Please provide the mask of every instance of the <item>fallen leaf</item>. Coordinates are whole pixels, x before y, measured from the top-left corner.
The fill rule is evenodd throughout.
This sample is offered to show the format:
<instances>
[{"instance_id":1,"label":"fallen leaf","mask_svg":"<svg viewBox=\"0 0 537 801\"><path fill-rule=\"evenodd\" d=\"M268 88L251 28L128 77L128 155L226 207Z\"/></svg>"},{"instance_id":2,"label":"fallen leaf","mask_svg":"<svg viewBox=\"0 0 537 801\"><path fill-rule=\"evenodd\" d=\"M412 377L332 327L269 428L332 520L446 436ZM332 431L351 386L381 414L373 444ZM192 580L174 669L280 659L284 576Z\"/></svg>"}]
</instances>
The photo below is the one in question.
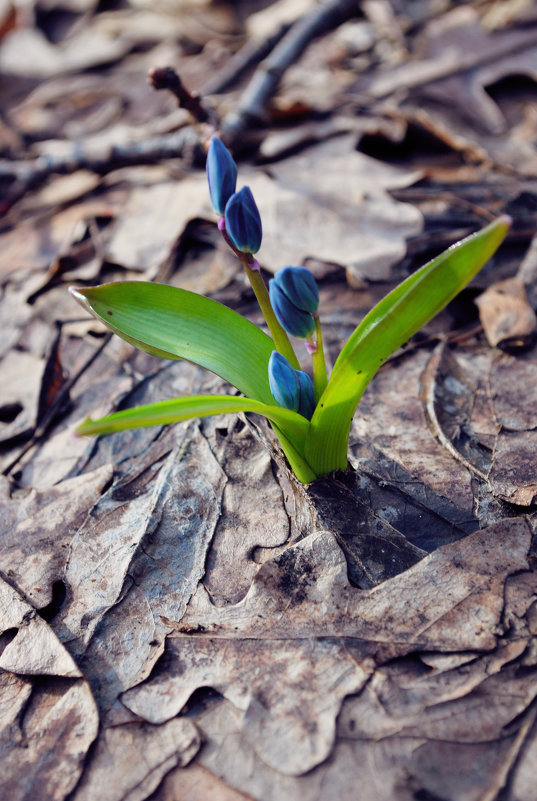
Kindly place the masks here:
<instances>
[{"instance_id":1,"label":"fallen leaf","mask_svg":"<svg viewBox=\"0 0 537 801\"><path fill-rule=\"evenodd\" d=\"M345 560L332 535L323 532L306 538L260 568L246 597L237 606L214 607L203 587L198 590L181 622L176 624L179 633L168 638L165 655L148 681L122 695L122 701L130 710L157 724L178 714L197 687L212 686L243 711L241 727L263 761L284 774L299 775L323 761L333 748L335 720L344 697L362 687L376 664L419 650L441 650L494 649L503 607L503 585L508 575L524 566L530 532L523 519L502 522L435 551L412 568L368 592L352 588L348 583ZM324 690L316 685L324 673ZM317 724L308 728L308 720Z\"/></svg>"},{"instance_id":2,"label":"fallen leaf","mask_svg":"<svg viewBox=\"0 0 537 801\"><path fill-rule=\"evenodd\" d=\"M187 719L174 719L165 725L157 727L136 723L105 729L90 760L90 769L84 776L73 797L73 801L93 801L99 797L103 801L144 801L158 786L165 775L176 766L188 764L200 748L200 737L195 725Z\"/></svg>"},{"instance_id":3,"label":"fallen leaf","mask_svg":"<svg viewBox=\"0 0 537 801\"><path fill-rule=\"evenodd\" d=\"M534 69L531 59L536 34L531 28L506 30L489 34L480 25L477 11L472 7L465 5L453 9L428 23L421 37L425 44L426 56L374 75L369 81L368 92L375 97L385 96L397 90L427 86L427 92L436 99L450 97L450 104L455 105L478 126L497 134L505 128L505 121L498 107L485 92L484 84L496 81L502 75L522 72L534 78ZM516 69L511 62L517 58ZM502 63L502 59L507 59L507 64Z\"/></svg>"},{"instance_id":4,"label":"fallen leaf","mask_svg":"<svg viewBox=\"0 0 537 801\"><path fill-rule=\"evenodd\" d=\"M98 717L94 702L86 682L69 679L43 680L35 687L30 698L26 698L23 709L20 705L21 692L19 698L18 720L0 734L0 746L2 753L2 793L12 801L23 801L37 797L54 801L63 801L75 787L82 772L87 752L98 731ZM13 674L2 674L2 677L9 677Z\"/></svg>"},{"instance_id":5,"label":"fallen leaf","mask_svg":"<svg viewBox=\"0 0 537 801\"><path fill-rule=\"evenodd\" d=\"M63 577L64 566L68 557L67 548L74 532L81 527L90 510L94 506L112 475L111 466L104 466L91 473L75 477L42 491L29 489L10 498L8 479L2 477L3 496L0 502L0 530L3 546L0 556L0 568L24 595L38 608L48 605L52 600L52 585ZM35 587L40 587L40 592L36 592Z\"/></svg>"},{"instance_id":6,"label":"fallen leaf","mask_svg":"<svg viewBox=\"0 0 537 801\"><path fill-rule=\"evenodd\" d=\"M204 177L199 176L185 179L179 182L165 181L131 189L114 228L107 250L107 257L111 260L134 269L144 271L157 268L170 256L174 244L190 220L205 213L210 215L207 185Z\"/></svg>"},{"instance_id":7,"label":"fallen leaf","mask_svg":"<svg viewBox=\"0 0 537 801\"><path fill-rule=\"evenodd\" d=\"M202 798L209 798L213 801L253 801L252 796L247 796L231 788L220 779L205 768L198 764L191 764L186 767L173 770L167 774L154 796L154 801L169 801L169 799L181 799L181 801L196 801Z\"/></svg>"},{"instance_id":8,"label":"fallen leaf","mask_svg":"<svg viewBox=\"0 0 537 801\"><path fill-rule=\"evenodd\" d=\"M12 350L3 359L1 365L3 380L0 386L0 442L8 442L15 439L28 438L37 423L39 399L45 363L43 359L39 358L28 352Z\"/></svg>"},{"instance_id":9,"label":"fallen leaf","mask_svg":"<svg viewBox=\"0 0 537 801\"><path fill-rule=\"evenodd\" d=\"M3 73L12 75L41 78L54 76L60 73L90 68L109 63L118 59L125 55L131 47L130 41L120 37L115 39L103 35L94 27L90 25L78 29L78 32L70 36L59 45L54 45L36 28L17 28L6 35L3 40L0 56L0 67ZM32 53L32 58L28 58L28 53Z\"/></svg>"},{"instance_id":10,"label":"fallen leaf","mask_svg":"<svg viewBox=\"0 0 537 801\"><path fill-rule=\"evenodd\" d=\"M264 237L260 255L263 265L273 272L285 264L301 264L309 257L346 266L351 284L364 277L375 280L384 280L390 276L390 268L405 256L405 240L421 231L422 217L413 206L392 200L386 190L414 182L419 175L388 166L353 150L354 136L335 140L272 166L271 171L277 179L276 183L263 176L251 176L250 185L260 209L264 227Z\"/></svg>"},{"instance_id":11,"label":"fallen leaf","mask_svg":"<svg viewBox=\"0 0 537 801\"><path fill-rule=\"evenodd\" d=\"M0 626L3 632L15 630L15 635L6 646L0 656L0 668L21 675L38 675L61 676L69 678L81 678L81 673L69 654L60 643L46 622L39 617L33 607L25 601L17 591L0 578L0 592L1 600L0 607L3 611L0 620Z\"/></svg>"},{"instance_id":12,"label":"fallen leaf","mask_svg":"<svg viewBox=\"0 0 537 801\"><path fill-rule=\"evenodd\" d=\"M535 456L537 445L537 430L519 432L506 430L499 433L494 449L491 468L488 478L492 492L509 503L524 507L533 505L537 500L537 479L535 475Z\"/></svg>"},{"instance_id":13,"label":"fallen leaf","mask_svg":"<svg viewBox=\"0 0 537 801\"><path fill-rule=\"evenodd\" d=\"M351 431L352 437L370 444L376 451L402 467L416 480L431 488L436 495L451 499L454 504L471 516L473 511L472 473L437 442L427 425L423 407L420 401L420 381L429 357L423 349L401 360L390 363L378 373L366 391L357 410Z\"/></svg>"},{"instance_id":14,"label":"fallen leaf","mask_svg":"<svg viewBox=\"0 0 537 801\"><path fill-rule=\"evenodd\" d=\"M492 285L476 299L481 321L489 344L493 347L497 346L505 350L525 348L534 343L537 338L537 317L533 309L529 304L527 294L522 281L515 277Z\"/></svg>"}]
</instances>

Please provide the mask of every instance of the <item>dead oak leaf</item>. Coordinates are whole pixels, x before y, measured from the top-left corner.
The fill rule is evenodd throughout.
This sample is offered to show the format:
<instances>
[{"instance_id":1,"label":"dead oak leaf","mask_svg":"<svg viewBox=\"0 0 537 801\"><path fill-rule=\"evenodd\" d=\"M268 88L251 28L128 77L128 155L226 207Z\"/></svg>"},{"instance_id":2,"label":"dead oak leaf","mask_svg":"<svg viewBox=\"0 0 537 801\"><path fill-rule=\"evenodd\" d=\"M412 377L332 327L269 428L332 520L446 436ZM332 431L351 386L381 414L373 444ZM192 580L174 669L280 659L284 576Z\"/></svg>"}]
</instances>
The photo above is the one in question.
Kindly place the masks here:
<instances>
[{"instance_id":1,"label":"dead oak leaf","mask_svg":"<svg viewBox=\"0 0 537 801\"><path fill-rule=\"evenodd\" d=\"M189 719L175 719L162 726L155 727L142 723L132 723L107 729L102 732L85 772L73 798L74 801L145 801L158 786L165 775L174 768L188 764L200 748L200 737L195 725Z\"/></svg>"},{"instance_id":2,"label":"dead oak leaf","mask_svg":"<svg viewBox=\"0 0 537 801\"><path fill-rule=\"evenodd\" d=\"M333 748L336 718L345 696L359 691L377 664L418 650L455 651L494 648L503 607L503 587L508 575L525 567L531 532L524 520L506 520L436 551L405 572L366 592L349 585L345 560L332 534L324 532L309 536L260 568L245 599L234 606L215 608L201 586L181 623L174 626L182 633L169 638L164 656L151 679L121 696L127 708L151 722L162 722L177 714L197 687L213 686L243 712L241 727L263 761L286 775L299 775L323 761Z\"/></svg>"},{"instance_id":3,"label":"dead oak leaf","mask_svg":"<svg viewBox=\"0 0 537 801\"><path fill-rule=\"evenodd\" d=\"M21 675L47 675L79 678L81 674L79 669L68 652L64 648L46 622L38 616L34 608L12 587L0 578L0 631L14 636L0 654L0 668Z\"/></svg>"},{"instance_id":4,"label":"dead oak leaf","mask_svg":"<svg viewBox=\"0 0 537 801\"><path fill-rule=\"evenodd\" d=\"M30 489L12 497L9 493L9 482L4 477L0 486L2 490L0 497L0 536L2 543L0 554L0 568L26 597L39 609L52 601L52 586L55 581L61 579L68 555L67 548L76 530L82 526L89 511L100 498L102 491L112 476L112 466L106 465L89 473L69 479L45 490Z\"/></svg>"}]
</instances>

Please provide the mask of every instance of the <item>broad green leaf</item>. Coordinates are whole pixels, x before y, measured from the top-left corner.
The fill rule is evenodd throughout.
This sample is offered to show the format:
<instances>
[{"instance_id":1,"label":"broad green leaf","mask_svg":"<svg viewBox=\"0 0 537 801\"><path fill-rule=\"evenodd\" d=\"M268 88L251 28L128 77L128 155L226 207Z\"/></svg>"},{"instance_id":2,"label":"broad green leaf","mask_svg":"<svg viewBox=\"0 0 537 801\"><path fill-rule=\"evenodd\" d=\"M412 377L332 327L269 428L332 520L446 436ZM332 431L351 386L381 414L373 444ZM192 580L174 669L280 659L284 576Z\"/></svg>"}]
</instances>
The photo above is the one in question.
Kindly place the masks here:
<instances>
[{"instance_id":1,"label":"broad green leaf","mask_svg":"<svg viewBox=\"0 0 537 801\"><path fill-rule=\"evenodd\" d=\"M480 231L457 243L412 275L390 293L370 311L351 336L338 357L327 387L318 404L312 420L304 451L307 461L319 475L346 467L348 438L353 415L365 388L384 361L452 300L486 263L496 250L506 235L511 221L505 214Z\"/></svg>"},{"instance_id":2,"label":"broad green leaf","mask_svg":"<svg viewBox=\"0 0 537 801\"><path fill-rule=\"evenodd\" d=\"M139 348L156 356L171 359L186 359L212 371L247 395L270 405L274 403L268 383L268 361L274 346L272 339L243 317L220 303L188 291L159 284L144 282L118 282L91 288L71 288L72 295L89 311L120 337Z\"/></svg>"},{"instance_id":3,"label":"broad green leaf","mask_svg":"<svg viewBox=\"0 0 537 801\"><path fill-rule=\"evenodd\" d=\"M303 445L310 421L295 412L248 398L224 395L202 395L176 398L117 412L95 421L88 418L76 429L79 435L109 434L127 429L174 423L196 417L201 417L224 413L241 412L253 412L263 415L276 425L285 429L287 437L292 437L292 447L299 448Z\"/></svg>"}]
</instances>

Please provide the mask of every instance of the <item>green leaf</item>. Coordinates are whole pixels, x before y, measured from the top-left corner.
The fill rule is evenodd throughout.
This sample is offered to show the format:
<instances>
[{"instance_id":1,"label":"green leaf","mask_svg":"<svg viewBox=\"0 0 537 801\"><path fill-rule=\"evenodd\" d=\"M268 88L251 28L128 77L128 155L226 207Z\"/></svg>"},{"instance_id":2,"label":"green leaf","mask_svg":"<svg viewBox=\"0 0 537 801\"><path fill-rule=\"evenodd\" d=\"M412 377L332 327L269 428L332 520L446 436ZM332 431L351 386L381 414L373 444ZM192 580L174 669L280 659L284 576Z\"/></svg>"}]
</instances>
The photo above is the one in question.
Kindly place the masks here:
<instances>
[{"instance_id":1,"label":"green leaf","mask_svg":"<svg viewBox=\"0 0 537 801\"><path fill-rule=\"evenodd\" d=\"M345 469L347 464L347 450L350 427L356 407L368 383L386 359L452 300L486 263L504 239L512 220L504 214L482 230L457 243L408 278L391 292L370 311L351 336L338 357L327 387L321 398L311 421L310 431L306 441L304 455L314 471L321 475L337 469Z\"/></svg>"},{"instance_id":2,"label":"green leaf","mask_svg":"<svg viewBox=\"0 0 537 801\"><path fill-rule=\"evenodd\" d=\"M274 346L272 339L243 317L220 303L186 290L148 282L118 282L91 288L71 288L72 295L90 312L124 340L149 353L166 359L186 359L212 371L250 397L268 404L274 404L268 381L268 361Z\"/></svg>"},{"instance_id":3,"label":"green leaf","mask_svg":"<svg viewBox=\"0 0 537 801\"><path fill-rule=\"evenodd\" d=\"M253 412L263 415L276 425L285 428L287 436L292 437L294 447L299 448L303 445L310 422L295 412L248 398L224 395L202 395L176 398L117 412L94 421L89 418L78 427L77 434L82 435L108 434L132 428L144 427L174 423L195 417L201 417L224 413L241 412Z\"/></svg>"}]
</instances>

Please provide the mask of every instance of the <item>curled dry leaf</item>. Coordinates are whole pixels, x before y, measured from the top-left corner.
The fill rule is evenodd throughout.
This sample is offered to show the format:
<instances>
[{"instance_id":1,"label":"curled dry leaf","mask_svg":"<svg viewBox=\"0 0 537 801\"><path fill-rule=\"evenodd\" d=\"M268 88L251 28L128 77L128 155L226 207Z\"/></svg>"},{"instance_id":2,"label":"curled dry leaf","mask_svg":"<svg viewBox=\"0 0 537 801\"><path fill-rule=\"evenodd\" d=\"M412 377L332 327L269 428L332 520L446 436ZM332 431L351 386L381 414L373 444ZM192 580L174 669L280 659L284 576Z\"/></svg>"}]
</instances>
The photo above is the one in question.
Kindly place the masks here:
<instances>
[{"instance_id":1,"label":"curled dry leaf","mask_svg":"<svg viewBox=\"0 0 537 801\"><path fill-rule=\"evenodd\" d=\"M0 668L21 675L44 675L77 678L81 677L81 673L69 653L61 644L52 630L44 620L38 616L33 607L21 597L19 593L2 579L0 579L0 625L2 633L15 634L0 654Z\"/></svg>"},{"instance_id":2,"label":"curled dry leaf","mask_svg":"<svg viewBox=\"0 0 537 801\"><path fill-rule=\"evenodd\" d=\"M460 510L464 510L468 519L473 516L474 506L472 477L465 465L453 458L435 438L427 424L427 417L420 398L421 380L430 355L424 350L420 350L397 361L390 363L378 373L364 394L353 423L352 434L359 443L365 441L384 457L405 469L412 477L438 496L450 499Z\"/></svg>"},{"instance_id":3,"label":"curled dry leaf","mask_svg":"<svg viewBox=\"0 0 537 801\"><path fill-rule=\"evenodd\" d=\"M537 318L533 309L530 305L524 285L520 279L516 277L492 285L481 295L476 300L480 317L488 342L493 347L497 346L505 350L526 348L537 339Z\"/></svg>"},{"instance_id":4,"label":"curled dry leaf","mask_svg":"<svg viewBox=\"0 0 537 801\"><path fill-rule=\"evenodd\" d=\"M501 427L494 448L491 468L488 477L490 486L494 494L510 503L522 506L531 506L537 500L537 481L535 477L535 450L537 443L536 385L537 373L537 362L532 354L515 357L502 354L494 358L491 369L490 380L490 387L496 420Z\"/></svg>"},{"instance_id":5,"label":"curled dry leaf","mask_svg":"<svg viewBox=\"0 0 537 801\"><path fill-rule=\"evenodd\" d=\"M253 176L250 184L259 204L265 232L260 254L264 264L275 270L280 265L283 253L288 264L300 264L308 257L346 266L350 283L359 286L361 279L385 280L391 275L391 267L405 256L407 239L419 233L423 225L422 215L415 207L392 199L388 189L410 185L419 178L420 173L385 164L355 151L355 136L351 134L317 146L270 167L270 172L277 178L276 182L260 175Z\"/></svg>"}]
</instances>

